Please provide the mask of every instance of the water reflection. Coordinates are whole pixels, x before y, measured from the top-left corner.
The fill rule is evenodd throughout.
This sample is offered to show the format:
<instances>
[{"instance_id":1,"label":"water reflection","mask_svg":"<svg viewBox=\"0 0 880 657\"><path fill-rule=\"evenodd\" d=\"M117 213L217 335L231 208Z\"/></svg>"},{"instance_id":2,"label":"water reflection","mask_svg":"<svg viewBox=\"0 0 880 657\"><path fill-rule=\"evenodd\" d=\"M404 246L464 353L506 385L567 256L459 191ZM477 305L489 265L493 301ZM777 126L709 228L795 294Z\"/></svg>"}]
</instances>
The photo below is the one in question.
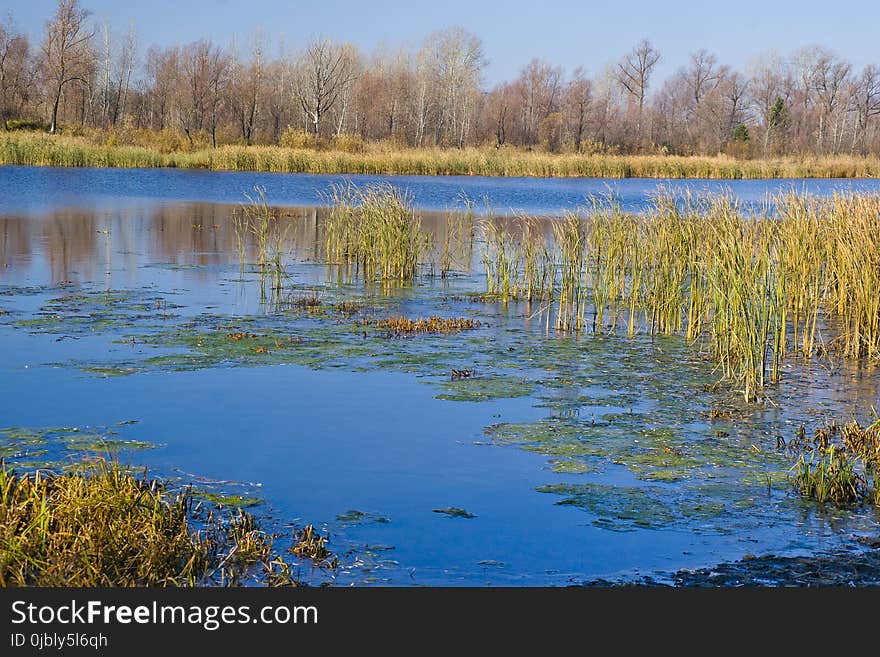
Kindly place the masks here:
<instances>
[{"instance_id":1,"label":"water reflection","mask_svg":"<svg viewBox=\"0 0 880 657\"><path fill-rule=\"evenodd\" d=\"M0 166L0 214L38 215L58 208L112 209L123 203L201 202L235 204L244 201L243 194L258 185L265 187L270 203L286 206L310 206L323 204L321 195L334 184L353 182L358 185L389 183L412 194L417 208L432 211L461 210L464 196L477 204L475 210L480 211L487 201L496 212L511 214L522 212L535 215L558 214L588 204L590 196L613 195L625 211L643 211L660 188L679 194L729 193L749 206L760 205L768 194L793 191L827 196L835 192L880 192L880 180L862 179L702 180L657 179L493 178L471 176L395 176L286 174L158 169L142 170Z\"/></svg>"},{"instance_id":2,"label":"water reflection","mask_svg":"<svg viewBox=\"0 0 880 657\"><path fill-rule=\"evenodd\" d=\"M191 269L196 280L206 281L217 277L213 267L240 264L242 259L233 219L239 208L235 205L204 203L126 207L110 211L57 210L37 217L0 216L0 279L9 284L49 284L98 282L110 272L127 272L125 284L130 285L152 276L137 275L140 267L158 265ZM325 207L278 209L278 230L285 261L323 262ZM448 213L424 211L418 213L428 245L425 267L439 266L439 259L446 248L454 269L469 271L473 262L472 241L451 240L461 232L451 223L461 221L461 217ZM246 237L244 263L259 262L258 245L251 235Z\"/></svg>"}]
</instances>

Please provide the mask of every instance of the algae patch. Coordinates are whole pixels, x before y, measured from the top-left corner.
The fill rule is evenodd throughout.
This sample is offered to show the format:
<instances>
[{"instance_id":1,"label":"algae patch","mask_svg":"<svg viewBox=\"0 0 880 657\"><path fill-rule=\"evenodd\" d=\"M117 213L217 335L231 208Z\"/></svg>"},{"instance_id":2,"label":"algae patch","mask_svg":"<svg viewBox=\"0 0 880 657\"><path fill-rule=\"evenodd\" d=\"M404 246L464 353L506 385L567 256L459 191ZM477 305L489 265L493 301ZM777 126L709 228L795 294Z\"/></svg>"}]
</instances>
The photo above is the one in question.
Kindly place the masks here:
<instances>
[{"instance_id":1,"label":"algae patch","mask_svg":"<svg viewBox=\"0 0 880 657\"><path fill-rule=\"evenodd\" d=\"M464 509L457 507L447 507L443 508L433 509L433 512L444 515L450 518L472 519L477 517L477 515L471 513Z\"/></svg>"},{"instance_id":2,"label":"algae patch","mask_svg":"<svg viewBox=\"0 0 880 657\"><path fill-rule=\"evenodd\" d=\"M523 397L531 395L536 387L534 382L518 377L488 376L486 377L476 377L462 378L452 381L447 381L440 385L446 391L435 396L438 400L479 402L497 399Z\"/></svg>"}]
</instances>

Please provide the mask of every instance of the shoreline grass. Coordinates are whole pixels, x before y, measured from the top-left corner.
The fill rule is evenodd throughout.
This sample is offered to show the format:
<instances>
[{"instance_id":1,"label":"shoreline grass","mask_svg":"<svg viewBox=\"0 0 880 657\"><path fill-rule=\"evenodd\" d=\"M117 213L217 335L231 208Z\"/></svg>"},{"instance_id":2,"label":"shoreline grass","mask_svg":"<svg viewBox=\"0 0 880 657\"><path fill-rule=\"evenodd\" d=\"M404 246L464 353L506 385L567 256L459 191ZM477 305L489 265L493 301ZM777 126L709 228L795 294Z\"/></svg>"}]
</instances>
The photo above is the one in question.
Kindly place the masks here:
<instances>
[{"instance_id":1,"label":"shoreline grass","mask_svg":"<svg viewBox=\"0 0 880 657\"><path fill-rule=\"evenodd\" d=\"M402 175L473 175L494 177L589 178L756 179L803 178L880 178L880 159L842 156L832 158L792 157L764 160L739 160L729 156L694 156L561 154L515 149L476 148L454 149L394 147L387 144L369 144L358 152L275 146L249 146L229 145L191 150L168 150L146 145L124 145L103 143L94 138L17 131L0 134L0 165L114 168L170 168L224 171L251 171L285 173Z\"/></svg>"},{"instance_id":2,"label":"shoreline grass","mask_svg":"<svg viewBox=\"0 0 880 657\"><path fill-rule=\"evenodd\" d=\"M229 586L249 582L272 586L299 584L274 545L275 537L262 529L254 517L240 509L226 513L200 510L189 489L173 492L160 482L146 478L117 463L101 459L83 462L77 470L60 474L43 470L20 474L0 461L0 586L110 586L129 587L152 586ZM295 535L291 552L298 555L303 542ZM326 560L330 555L321 541L322 554L305 556Z\"/></svg>"}]
</instances>

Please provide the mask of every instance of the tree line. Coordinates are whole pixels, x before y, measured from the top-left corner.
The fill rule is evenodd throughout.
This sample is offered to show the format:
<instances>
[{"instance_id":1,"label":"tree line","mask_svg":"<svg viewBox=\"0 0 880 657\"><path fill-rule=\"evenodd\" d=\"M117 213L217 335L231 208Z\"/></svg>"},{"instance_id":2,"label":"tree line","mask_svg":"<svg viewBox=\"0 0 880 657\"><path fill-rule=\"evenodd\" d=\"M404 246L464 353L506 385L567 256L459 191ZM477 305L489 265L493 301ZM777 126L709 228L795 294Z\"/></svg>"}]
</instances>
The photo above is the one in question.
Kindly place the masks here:
<instances>
[{"instance_id":1,"label":"tree line","mask_svg":"<svg viewBox=\"0 0 880 657\"><path fill-rule=\"evenodd\" d=\"M260 34L224 47L203 38L180 46L142 48L133 26L126 34L114 34L106 23L97 22L78 0L60 0L38 44L16 29L12 15L0 22L0 123L5 130L20 125L43 124L53 134L60 126L105 129L140 129L180 135L192 145L230 143L303 145L315 140L384 140L405 146L514 146L564 152L707 154L727 153L740 156L880 154L880 69L871 63L860 70L824 46L804 47L786 57L767 52L742 72L723 64L706 49L696 50L676 72L663 81L654 78L661 54L647 39L591 75L582 66L570 72L538 58L528 63L515 79L487 88L483 80L487 60L480 38L458 26L434 32L416 49L362 51L352 44L319 38L290 53L282 46L271 47Z\"/></svg>"}]
</instances>

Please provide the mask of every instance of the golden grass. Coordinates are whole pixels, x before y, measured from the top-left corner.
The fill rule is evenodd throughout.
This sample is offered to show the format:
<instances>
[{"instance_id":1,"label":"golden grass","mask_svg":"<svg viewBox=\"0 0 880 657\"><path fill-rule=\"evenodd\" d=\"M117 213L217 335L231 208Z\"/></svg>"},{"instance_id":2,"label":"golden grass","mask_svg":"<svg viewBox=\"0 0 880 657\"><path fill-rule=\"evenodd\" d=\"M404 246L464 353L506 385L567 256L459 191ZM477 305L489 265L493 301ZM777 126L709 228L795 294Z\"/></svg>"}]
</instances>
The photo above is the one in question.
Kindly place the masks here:
<instances>
[{"instance_id":1,"label":"golden grass","mask_svg":"<svg viewBox=\"0 0 880 657\"><path fill-rule=\"evenodd\" d=\"M44 471L20 475L0 462L0 586L186 586L235 584L245 580L272 585L295 584L288 565L273 549L273 537L261 529L254 518L240 509L228 517L210 512L197 519L190 491L170 492L157 481L139 477L116 463L100 460L84 463L78 470L62 474ZM292 551L300 544L295 535Z\"/></svg>"},{"instance_id":2,"label":"golden grass","mask_svg":"<svg viewBox=\"0 0 880 657\"><path fill-rule=\"evenodd\" d=\"M392 317L376 321L374 325L399 335L430 334L452 334L475 329L480 327L480 321L467 318L443 318L435 315L427 318L410 319L403 317Z\"/></svg>"},{"instance_id":3,"label":"golden grass","mask_svg":"<svg viewBox=\"0 0 880 657\"><path fill-rule=\"evenodd\" d=\"M86 475L82 474L21 476L0 467L0 585L95 586L194 585L208 573L215 550L211 540L189 528L188 496L171 496L117 468L102 464Z\"/></svg>"},{"instance_id":4,"label":"golden grass","mask_svg":"<svg viewBox=\"0 0 880 657\"><path fill-rule=\"evenodd\" d=\"M322 173L552 177L757 179L766 178L849 178L880 176L880 160L874 157L784 158L765 160L740 160L727 156L599 155L558 154L509 148L496 149L492 147L456 149L399 147L385 143L367 144L353 151L332 144L327 148L225 145L215 149L203 147L190 150L180 143L153 145L127 145L85 136L52 135L36 132L14 131L0 135L0 163L12 165L139 168L164 167L192 169L297 173Z\"/></svg>"}]
</instances>

